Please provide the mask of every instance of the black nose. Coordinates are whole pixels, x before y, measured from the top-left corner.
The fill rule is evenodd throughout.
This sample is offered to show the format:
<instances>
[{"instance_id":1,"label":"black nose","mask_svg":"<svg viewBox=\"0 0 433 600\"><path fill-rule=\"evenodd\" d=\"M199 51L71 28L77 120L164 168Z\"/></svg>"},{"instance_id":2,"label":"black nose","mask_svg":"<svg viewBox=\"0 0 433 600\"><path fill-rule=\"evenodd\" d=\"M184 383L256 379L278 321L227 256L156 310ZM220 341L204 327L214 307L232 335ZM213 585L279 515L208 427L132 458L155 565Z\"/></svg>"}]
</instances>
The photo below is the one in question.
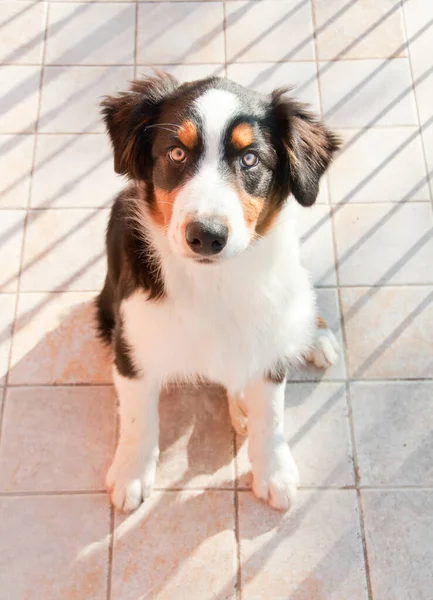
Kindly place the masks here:
<instances>
[{"instance_id":1,"label":"black nose","mask_svg":"<svg viewBox=\"0 0 433 600\"><path fill-rule=\"evenodd\" d=\"M202 220L198 221L193 221L188 224L185 232L186 240L190 248L197 254L206 256L217 254L223 250L227 242L228 236L228 227L223 223L219 221L209 220Z\"/></svg>"}]
</instances>

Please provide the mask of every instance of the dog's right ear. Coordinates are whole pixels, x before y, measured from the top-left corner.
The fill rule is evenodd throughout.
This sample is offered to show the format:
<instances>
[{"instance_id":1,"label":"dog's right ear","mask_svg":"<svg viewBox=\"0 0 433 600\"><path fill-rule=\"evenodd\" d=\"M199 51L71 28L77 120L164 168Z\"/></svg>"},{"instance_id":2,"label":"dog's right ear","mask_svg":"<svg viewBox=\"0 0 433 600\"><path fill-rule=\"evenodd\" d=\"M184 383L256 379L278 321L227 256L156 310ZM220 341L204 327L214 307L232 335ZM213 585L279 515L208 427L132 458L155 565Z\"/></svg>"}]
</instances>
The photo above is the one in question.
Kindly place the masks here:
<instances>
[{"instance_id":1,"label":"dog's right ear","mask_svg":"<svg viewBox=\"0 0 433 600\"><path fill-rule=\"evenodd\" d=\"M116 172L133 179L146 178L146 162L143 158L146 154L145 144L149 138L144 129L158 117L161 102L177 89L179 83L171 75L164 73L158 73L154 76L131 82L129 91L118 95L104 98L101 104L105 123L110 137L114 153L114 167Z\"/></svg>"}]
</instances>

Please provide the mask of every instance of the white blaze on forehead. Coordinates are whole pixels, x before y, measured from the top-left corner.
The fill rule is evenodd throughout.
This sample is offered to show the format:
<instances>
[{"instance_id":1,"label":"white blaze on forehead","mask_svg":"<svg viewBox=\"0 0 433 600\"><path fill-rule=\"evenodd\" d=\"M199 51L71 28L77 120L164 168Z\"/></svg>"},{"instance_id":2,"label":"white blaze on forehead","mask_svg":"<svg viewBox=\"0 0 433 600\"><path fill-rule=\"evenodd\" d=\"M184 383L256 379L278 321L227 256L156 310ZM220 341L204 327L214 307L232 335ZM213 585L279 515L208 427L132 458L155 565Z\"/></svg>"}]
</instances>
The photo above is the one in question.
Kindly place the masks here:
<instances>
[{"instance_id":1,"label":"white blaze on forehead","mask_svg":"<svg viewBox=\"0 0 433 600\"><path fill-rule=\"evenodd\" d=\"M204 158L206 162L216 161L220 158L222 137L229 123L236 115L239 109L239 102L237 97L232 93L224 90L216 89L210 89L195 101L195 106L200 116L203 123L203 132L205 152Z\"/></svg>"}]
</instances>

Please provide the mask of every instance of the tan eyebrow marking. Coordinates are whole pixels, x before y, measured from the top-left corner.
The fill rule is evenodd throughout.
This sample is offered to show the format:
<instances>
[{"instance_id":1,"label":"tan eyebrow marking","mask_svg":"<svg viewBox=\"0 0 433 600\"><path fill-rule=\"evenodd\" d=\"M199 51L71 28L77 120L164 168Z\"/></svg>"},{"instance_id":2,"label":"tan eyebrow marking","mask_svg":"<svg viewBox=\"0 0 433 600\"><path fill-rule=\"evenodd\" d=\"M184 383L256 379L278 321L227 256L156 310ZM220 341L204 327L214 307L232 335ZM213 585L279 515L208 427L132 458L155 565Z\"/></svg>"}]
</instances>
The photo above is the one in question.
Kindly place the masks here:
<instances>
[{"instance_id":1,"label":"tan eyebrow marking","mask_svg":"<svg viewBox=\"0 0 433 600\"><path fill-rule=\"evenodd\" d=\"M231 136L231 143L236 149L240 150L252 144L254 140L254 132L253 128L250 124L246 123L241 123L233 129Z\"/></svg>"},{"instance_id":2,"label":"tan eyebrow marking","mask_svg":"<svg viewBox=\"0 0 433 600\"><path fill-rule=\"evenodd\" d=\"M186 120L181 123L178 132L178 137L182 144L187 148L191 150L198 145L198 133L196 125L190 120Z\"/></svg>"}]
</instances>

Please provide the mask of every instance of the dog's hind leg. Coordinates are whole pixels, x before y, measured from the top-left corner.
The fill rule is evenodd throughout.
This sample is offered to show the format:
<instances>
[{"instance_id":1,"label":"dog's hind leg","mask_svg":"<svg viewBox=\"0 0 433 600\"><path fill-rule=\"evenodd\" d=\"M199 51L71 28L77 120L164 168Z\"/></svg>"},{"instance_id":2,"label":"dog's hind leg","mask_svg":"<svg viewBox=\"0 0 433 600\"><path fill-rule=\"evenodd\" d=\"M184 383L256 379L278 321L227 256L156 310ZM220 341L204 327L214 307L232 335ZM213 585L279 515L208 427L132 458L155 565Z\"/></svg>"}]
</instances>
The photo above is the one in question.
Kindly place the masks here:
<instances>
[{"instance_id":1,"label":"dog's hind leg","mask_svg":"<svg viewBox=\"0 0 433 600\"><path fill-rule=\"evenodd\" d=\"M316 367L324 369L331 366L337 362L339 354L339 345L334 334L323 318L319 316L316 321L316 338L314 344L306 357L306 361L313 363Z\"/></svg>"}]
</instances>

